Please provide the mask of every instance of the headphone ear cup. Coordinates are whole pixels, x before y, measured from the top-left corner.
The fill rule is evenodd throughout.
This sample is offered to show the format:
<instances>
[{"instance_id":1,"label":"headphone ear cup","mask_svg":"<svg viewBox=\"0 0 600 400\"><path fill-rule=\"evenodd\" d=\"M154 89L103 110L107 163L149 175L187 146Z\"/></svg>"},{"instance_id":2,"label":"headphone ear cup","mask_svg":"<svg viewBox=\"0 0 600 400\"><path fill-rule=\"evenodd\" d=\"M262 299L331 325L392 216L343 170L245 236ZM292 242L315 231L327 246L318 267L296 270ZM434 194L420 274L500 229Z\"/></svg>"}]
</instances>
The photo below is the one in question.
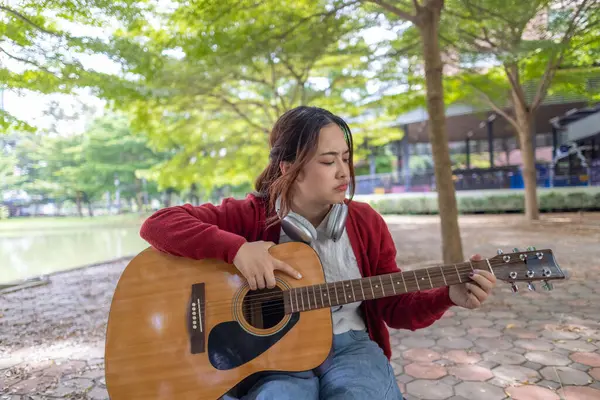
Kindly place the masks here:
<instances>
[{"instance_id":1,"label":"headphone ear cup","mask_svg":"<svg viewBox=\"0 0 600 400\"><path fill-rule=\"evenodd\" d=\"M328 220L327 229L327 234L329 238L336 242L341 236L345 228L348 211L348 206L344 203L340 204L335 204L332 209Z\"/></svg>"},{"instance_id":2,"label":"headphone ear cup","mask_svg":"<svg viewBox=\"0 0 600 400\"><path fill-rule=\"evenodd\" d=\"M300 241L309 244L317 238L317 232L313 225L307 220L301 216L290 211L281 222L282 227L285 233L294 241Z\"/></svg>"}]
</instances>

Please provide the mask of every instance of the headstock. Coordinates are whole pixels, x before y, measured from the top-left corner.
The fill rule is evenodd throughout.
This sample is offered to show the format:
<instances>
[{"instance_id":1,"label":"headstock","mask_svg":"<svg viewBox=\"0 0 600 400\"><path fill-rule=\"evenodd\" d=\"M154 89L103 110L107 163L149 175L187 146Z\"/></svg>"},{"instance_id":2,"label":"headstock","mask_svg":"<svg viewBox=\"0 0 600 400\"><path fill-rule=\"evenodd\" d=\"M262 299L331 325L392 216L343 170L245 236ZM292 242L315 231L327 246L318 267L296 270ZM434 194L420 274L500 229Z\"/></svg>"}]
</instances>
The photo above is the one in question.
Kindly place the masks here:
<instances>
[{"instance_id":1,"label":"headstock","mask_svg":"<svg viewBox=\"0 0 600 400\"><path fill-rule=\"evenodd\" d=\"M520 251L515 247L512 253L505 253L501 250L498 250L498 255L489 259L490 265L497 279L510 283L514 293L519 290L515 282L527 282L529 290L535 290L534 281L542 281L542 287L546 290L552 290L553 284L549 281L568 278L568 274L559 267L553 254L552 250L548 249L541 250L537 250L533 247L529 247L526 251Z\"/></svg>"}]
</instances>

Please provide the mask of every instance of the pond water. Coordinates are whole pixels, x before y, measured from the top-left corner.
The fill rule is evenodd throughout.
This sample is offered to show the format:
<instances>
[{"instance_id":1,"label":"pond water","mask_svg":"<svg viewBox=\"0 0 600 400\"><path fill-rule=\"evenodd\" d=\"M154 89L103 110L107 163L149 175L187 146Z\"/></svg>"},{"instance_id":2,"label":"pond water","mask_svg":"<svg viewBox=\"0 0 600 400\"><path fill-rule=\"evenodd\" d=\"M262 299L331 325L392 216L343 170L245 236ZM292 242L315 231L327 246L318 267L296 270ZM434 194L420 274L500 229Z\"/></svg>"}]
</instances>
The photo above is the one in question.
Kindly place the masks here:
<instances>
[{"instance_id":1,"label":"pond water","mask_svg":"<svg viewBox=\"0 0 600 400\"><path fill-rule=\"evenodd\" d=\"M0 283L5 283L70 269L81 266L127 256L133 256L149 246L139 235L139 224L128 223L120 226L84 226L62 227L55 229L14 229L10 231L0 231Z\"/></svg>"}]
</instances>

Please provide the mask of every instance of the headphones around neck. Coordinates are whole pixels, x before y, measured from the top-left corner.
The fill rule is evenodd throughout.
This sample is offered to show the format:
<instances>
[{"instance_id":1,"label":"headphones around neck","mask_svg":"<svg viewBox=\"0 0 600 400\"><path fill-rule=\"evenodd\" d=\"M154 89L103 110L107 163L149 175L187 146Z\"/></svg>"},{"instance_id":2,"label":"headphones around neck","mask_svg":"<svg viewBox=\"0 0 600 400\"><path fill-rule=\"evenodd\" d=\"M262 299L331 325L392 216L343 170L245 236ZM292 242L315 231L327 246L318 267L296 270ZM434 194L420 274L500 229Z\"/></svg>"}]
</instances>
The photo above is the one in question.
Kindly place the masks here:
<instances>
[{"instance_id":1,"label":"headphones around neck","mask_svg":"<svg viewBox=\"0 0 600 400\"><path fill-rule=\"evenodd\" d=\"M317 239L317 231L313 225L306 219L300 215L291 211L282 219L279 212L281 204L280 198L277 198L275 207L277 214L280 218L282 228L287 235L294 241L300 241L308 244ZM326 236L336 242L341 236L345 228L345 225L348 214L348 206L343 202L338 204L334 204L329 212L326 230Z\"/></svg>"}]
</instances>

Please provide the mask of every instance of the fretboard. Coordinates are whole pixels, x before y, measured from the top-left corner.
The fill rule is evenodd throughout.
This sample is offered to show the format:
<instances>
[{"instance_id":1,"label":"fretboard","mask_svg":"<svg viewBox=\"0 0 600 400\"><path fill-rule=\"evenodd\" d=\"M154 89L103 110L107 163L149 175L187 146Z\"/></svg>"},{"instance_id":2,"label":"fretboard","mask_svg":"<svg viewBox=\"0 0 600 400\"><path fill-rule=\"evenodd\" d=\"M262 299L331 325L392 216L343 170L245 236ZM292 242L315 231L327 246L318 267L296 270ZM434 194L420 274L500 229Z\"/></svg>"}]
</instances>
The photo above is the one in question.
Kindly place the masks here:
<instances>
[{"instance_id":1,"label":"fretboard","mask_svg":"<svg viewBox=\"0 0 600 400\"><path fill-rule=\"evenodd\" d=\"M486 269L493 273L489 261L485 259L477 262L469 262L425 268L416 270L387 274L363 278L295 288L284 292L284 300L286 313L310 310L337 306L360 301L376 299L406 293L442 287L470 281L469 274L475 269Z\"/></svg>"}]
</instances>

